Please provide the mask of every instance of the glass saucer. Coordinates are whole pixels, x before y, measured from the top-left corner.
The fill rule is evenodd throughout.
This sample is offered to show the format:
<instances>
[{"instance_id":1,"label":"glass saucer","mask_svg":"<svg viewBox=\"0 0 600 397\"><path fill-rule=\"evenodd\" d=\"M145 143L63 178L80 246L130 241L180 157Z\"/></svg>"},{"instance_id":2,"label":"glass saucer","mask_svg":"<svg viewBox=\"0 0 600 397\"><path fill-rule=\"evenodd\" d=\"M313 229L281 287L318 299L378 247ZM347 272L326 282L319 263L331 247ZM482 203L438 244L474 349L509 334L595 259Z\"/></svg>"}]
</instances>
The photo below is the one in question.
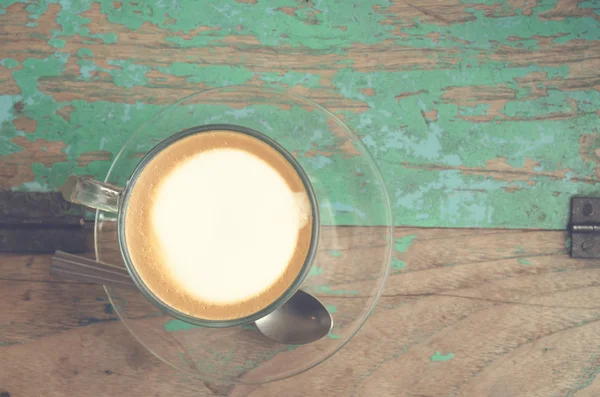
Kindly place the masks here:
<instances>
[{"instance_id":1,"label":"glass saucer","mask_svg":"<svg viewBox=\"0 0 600 397\"><path fill-rule=\"evenodd\" d=\"M334 326L329 335L315 342L304 345L285 345L266 338L252 325L218 329L195 326L175 319L156 308L137 290L106 286L105 290L119 317L136 339L162 361L185 373L209 382L250 384L268 382L287 378L318 365L343 347L360 328L373 308L383 288L390 262L393 236L391 207L383 180L372 158L358 137L335 115L313 102L288 92L250 86L233 86L204 91L182 99L157 114L132 135L115 159L105 181L122 187L144 154L160 141L181 130L207 124L233 124L257 130L277 141L295 157L308 175L317 196L321 217L321 229L318 253L302 289L318 297L332 315ZM115 214L97 211L95 228L96 259L109 263L123 264L117 241Z\"/></svg>"}]
</instances>

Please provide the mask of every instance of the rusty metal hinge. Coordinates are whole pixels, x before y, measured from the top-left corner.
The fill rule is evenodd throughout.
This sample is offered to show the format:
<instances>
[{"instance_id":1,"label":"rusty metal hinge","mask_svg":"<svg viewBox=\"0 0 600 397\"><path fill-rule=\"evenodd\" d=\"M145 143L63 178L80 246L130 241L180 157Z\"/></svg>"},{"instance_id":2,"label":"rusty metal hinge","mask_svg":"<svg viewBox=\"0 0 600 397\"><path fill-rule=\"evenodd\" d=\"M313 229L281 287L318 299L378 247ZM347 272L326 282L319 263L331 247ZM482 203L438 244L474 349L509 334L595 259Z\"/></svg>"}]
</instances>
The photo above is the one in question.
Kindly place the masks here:
<instances>
[{"instance_id":1,"label":"rusty metal hinge","mask_svg":"<svg viewBox=\"0 0 600 397\"><path fill-rule=\"evenodd\" d=\"M571 236L571 257L578 258L600 258L600 197L573 197L571 203L571 218L569 228Z\"/></svg>"}]
</instances>

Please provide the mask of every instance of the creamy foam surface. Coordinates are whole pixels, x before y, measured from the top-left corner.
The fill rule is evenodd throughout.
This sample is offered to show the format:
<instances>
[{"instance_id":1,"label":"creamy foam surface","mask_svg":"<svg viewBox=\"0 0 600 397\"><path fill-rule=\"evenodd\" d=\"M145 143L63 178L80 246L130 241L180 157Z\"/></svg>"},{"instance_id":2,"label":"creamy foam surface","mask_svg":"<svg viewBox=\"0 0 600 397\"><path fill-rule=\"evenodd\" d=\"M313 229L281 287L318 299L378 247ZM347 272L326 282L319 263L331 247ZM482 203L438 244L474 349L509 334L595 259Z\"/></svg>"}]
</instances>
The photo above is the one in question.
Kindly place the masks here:
<instances>
[{"instance_id":1,"label":"creamy foam surface","mask_svg":"<svg viewBox=\"0 0 600 397\"><path fill-rule=\"evenodd\" d=\"M155 201L151 213L154 231L164 256L165 269L180 286L199 299L216 303L233 303L244 301L269 289L282 275L296 249L299 231L306 217L296 200L295 194L277 171L259 157L239 149L219 148L198 154L188 159L168 174L157 188Z\"/></svg>"},{"instance_id":2,"label":"creamy foam surface","mask_svg":"<svg viewBox=\"0 0 600 397\"><path fill-rule=\"evenodd\" d=\"M269 305L287 290L303 267L311 240L312 218L309 199L304 186L293 166L277 151L257 138L230 131L214 131L193 135L177 141L158 154L144 169L130 193L125 220L125 235L128 251L134 266L145 285L164 303L189 315L210 320L224 320L248 316Z\"/></svg>"}]
</instances>

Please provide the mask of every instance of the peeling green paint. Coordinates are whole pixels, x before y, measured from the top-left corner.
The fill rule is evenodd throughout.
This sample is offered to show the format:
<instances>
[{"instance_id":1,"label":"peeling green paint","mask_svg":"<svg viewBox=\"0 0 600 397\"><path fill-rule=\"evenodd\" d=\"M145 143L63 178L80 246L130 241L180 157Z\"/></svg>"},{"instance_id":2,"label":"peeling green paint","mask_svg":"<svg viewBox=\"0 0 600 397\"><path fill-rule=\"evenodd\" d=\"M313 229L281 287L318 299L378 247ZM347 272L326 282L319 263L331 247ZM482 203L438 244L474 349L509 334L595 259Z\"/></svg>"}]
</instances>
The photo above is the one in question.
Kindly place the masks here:
<instances>
[{"instance_id":1,"label":"peeling green paint","mask_svg":"<svg viewBox=\"0 0 600 397\"><path fill-rule=\"evenodd\" d=\"M91 49L87 48L81 48L77 50L77 56L81 58L87 57L91 57L93 56L93 52Z\"/></svg>"},{"instance_id":2,"label":"peeling green paint","mask_svg":"<svg viewBox=\"0 0 600 397\"><path fill-rule=\"evenodd\" d=\"M182 321L181 320L173 319L163 325L163 329L168 332L176 332L199 328L199 326Z\"/></svg>"},{"instance_id":3,"label":"peeling green paint","mask_svg":"<svg viewBox=\"0 0 600 397\"><path fill-rule=\"evenodd\" d=\"M56 48L60 48L59 49L64 47L66 43L66 41L62 39L52 39L48 41L48 44Z\"/></svg>"},{"instance_id":4,"label":"peeling green paint","mask_svg":"<svg viewBox=\"0 0 600 397\"><path fill-rule=\"evenodd\" d=\"M124 60L114 61L110 60L107 64L119 67L116 69L110 69L109 72L113 78L114 84L119 87L130 88L134 86L142 86L148 83L149 79L145 76L150 70L150 68L145 66L134 64L129 61L122 61Z\"/></svg>"},{"instance_id":5,"label":"peeling green paint","mask_svg":"<svg viewBox=\"0 0 600 397\"><path fill-rule=\"evenodd\" d=\"M552 41L556 43L563 43L573 39L594 40L600 38L600 32L596 29L588 29L597 23L592 17L577 18L578 26L570 26L570 22L552 21L546 21L536 18L535 16L552 8L556 1L546 1L548 7L545 11L542 7L535 7L535 13L533 17L525 17L521 15L500 17L485 17L485 11L465 7L465 11L471 13L473 18L465 23L448 26L429 24L419 24L414 27L401 30L415 37L424 37L433 33L438 33L442 36L436 44L432 39L428 39L431 45L450 46L452 37L461 37L469 42L469 46L475 49L486 49L492 46L491 40L497 41L499 45L535 50L539 39L533 36L546 37L559 36ZM479 0L461 2L465 3L481 4L486 2ZM522 40L512 40L516 37Z\"/></svg>"},{"instance_id":6,"label":"peeling green paint","mask_svg":"<svg viewBox=\"0 0 600 397\"><path fill-rule=\"evenodd\" d=\"M146 21L158 26L166 31L171 31L188 33L199 26L215 27L212 29L203 31L188 39L177 36L166 37L166 41L182 47L192 47L212 45L218 45L220 40L227 35L253 35L262 45L276 46L281 45L302 46L313 49L330 49L338 47L350 47L352 42L377 43L390 37L393 27L379 23L386 18L382 13L373 13L373 7L388 8L388 2L384 0L374 0L367 3L358 2L351 7L340 7L333 1L322 2L321 6L315 5L319 12L315 12L307 6L294 0L280 0L275 3L240 4L233 1L206 0L201 8L196 7L193 1L174 8L166 4L141 0L133 4L125 3L118 9L113 8L112 1L103 0L101 5L110 22L122 24L132 30L138 29ZM295 16L286 15L281 9L286 6L296 8ZM175 20L172 24L165 23L170 19ZM334 28L341 25L345 30Z\"/></svg>"},{"instance_id":7,"label":"peeling green paint","mask_svg":"<svg viewBox=\"0 0 600 397\"><path fill-rule=\"evenodd\" d=\"M0 63L5 67L9 69L13 69L19 66L19 62L17 60L10 58L4 58Z\"/></svg>"},{"instance_id":8,"label":"peeling green paint","mask_svg":"<svg viewBox=\"0 0 600 397\"><path fill-rule=\"evenodd\" d=\"M325 305L327 310L330 314L335 314L337 311L337 306L333 305Z\"/></svg>"},{"instance_id":9,"label":"peeling green paint","mask_svg":"<svg viewBox=\"0 0 600 397\"><path fill-rule=\"evenodd\" d=\"M343 252L336 250L329 250L328 253L331 257L341 257L343 256Z\"/></svg>"},{"instance_id":10,"label":"peeling green paint","mask_svg":"<svg viewBox=\"0 0 600 397\"><path fill-rule=\"evenodd\" d=\"M577 7L580 8L591 8L595 9L600 10L600 6L598 5L597 1L583 1L579 3L578 3Z\"/></svg>"},{"instance_id":11,"label":"peeling green paint","mask_svg":"<svg viewBox=\"0 0 600 397\"><path fill-rule=\"evenodd\" d=\"M252 71L245 68L226 65L202 65L193 63L176 62L167 67L159 67L158 70L166 74L179 77L186 77L186 81L190 83L205 83L214 86L220 86L239 85L247 83L254 75Z\"/></svg>"},{"instance_id":12,"label":"peeling green paint","mask_svg":"<svg viewBox=\"0 0 600 397\"><path fill-rule=\"evenodd\" d=\"M526 249L522 246L517 246L515 250L512 252L515 254L522 254L526 253Z\"/></svg>"},{"instance_id":13,"label":"peeling green paint","mask_svg":"<svg viewBox=\"0 0 600 397\"><path fill-rule=\"evenodd\" d=\"M392 269L397 270L399 270L405 268L407 266L405 262L397 258L393 257L391 261L391 265Z\"/></svg>"},{"instance_id":14,"label":"peeling green paint","mask_svg":"<svg viewBox=\"0 0 600 397\"><path fill-rule=\"evenodd\" d=\"M585 183L558 183L547 177L536 177L535 189L541 193L532 205L532 188L524 181L502 181L475 175L465 176L461 171L449 169L436 172L420 168L408 170L395 166L400 158L412 165L433 163L448 167L485 167L490 159L502 157L513 167L522 167L528 158L540 163L540 168L546 171L555 171L559 166L575 170L577 174L593 177L593 164L584 162L578 154L565 159L557 146L576 154L578 150L578 135L584 133L598 116L594 114L584 114L576 120L536 120L536 127L532 128L531 122L544 113L545 104L529 106L520 101L515 103L528 114L524 116L525 120L508 123L474 124L458 118L464 110L452 104L438 103L448 81L457 83L460 75L460 85L490 85L489 76L482 72L463 73L464 63L448 70L363 73L350 69L340 70L333 80L346 97L368 102L370 109L359 115L345 111L345 119L352 125L362 125L363 141L381 162L387 180L403 180L402 184L390 186L396 219L411 219L421 226L448 226L463 225L467 219L474 225L490 224L529 227L533 224L559 223L558 218L564 216L564 211L557 211L557 200L567 201L569 196L581 189L589 191L592 187ZM522 77L535 70L566 77L565 68L507 68L490 61L487 65L494 73L494 84L513 84L515 78ZM377 121L386 116L379 110L399 106L402 117L382 123ZM401 92L417 92L425 90L422 94L407 97L395 104L393 93L398 91L396 87L402 87ZM420 112L437 110L438 121L426 123ZM378 95L371 97L365 95L359 90L372 87ZM508 195L502 188L512 185L518 186L520 190ZM553 133L562 127L576 135ZM473 141L474 135L483 138L478 142ZM506 199L515 205L505 206ZM584 106L583 101L576 101L579 106ZM552 194L557 191L561 193L558 197ZM430 80L425 86L423 80Z\"/></svg>"},{"instance_id":15,"label":"peeling green paint","mask_svg":"<svg viewBox=\"0 0 600 397\"><path fill-rule=\"evenodd\" d=\"M441 353L436 351L434 355L430 356L430 361L437 362L443 362L452 360L454 357L454 353L442 354Z\"/></svg>"},{"instance_id":16,"label":"peeling green paint","mask_svg":"<svg viewBox=\"0 0 600 397\"><path fill-rule=\"evenodd\" d=\"M293 71L290 71L282 75L278 73L262 73L260 79L265 82L274 83L291 87L298 85L301 85L307 87L316 88L320 86L319 81L321 76L308 73L301 73Z\"/></svg>"},{"instance_id":17,"label":"peeling green paint","mask_svg":"<svg viewBox=\"0 0 600 397\"><path fill-rule=\"evenodd\" d=\"M311 291L316 294L337 295L348 295L352 296L354 295L358 295L358 290L350 290L338 289L334 289L328 286L310 286Z\"/></svg>"},{"instance_id":18,"label":"peeling green paint","mask_svg":"<svg viewBox=\"0 0 600 397\"><path fill-rule=\"evenodd\" d=\"M600 372L600 366L597 365L598 359L598 355L590 355L590 357L582 368L582 372L577 381L577 384L570 389L566 397L572 397L576 395L580 391L588 387L593 383Z\"/></svg>"},{"instance_id":19,"label":"peeling green paint","mask_svg":"<svg viewBox=\"0 0 600 397\"><path fill-rule=\"evenodd\" d=\"M412 244L414 240L419 236L415 235L408 235L400 238L396 238L394 243L394 247L395 251L399 253L403 253L407 252L409 248ZM406 268L407 264L403 261L395 257L393 257L391 261L391 268L394 270L400 270Z\"/></svg>"},{"instance_id":20,"label":"peeling green paint","mask_svg":"<svg viewBox=\"0 0 600 397\"><path fill-rule=\"evenodd\" d=\"M519 261L518 262L523 265L531 265L531 264L530 260L521 258L517 260Z\"/></svg>"},{"instance_id":21,"label":"peeling green paint","mask_svg":"<svg viewBox=\"0 0 600 397\"><path fill-rule=\"evenodd\" d=\"M491 3L483 0L464 0L464 23L438 24L420 18L400 23L384 0L340 8L335 0L304 3L293 0L279 0L273 3L244 4L231 0L211 0L199 8L190 0L181 1L178 8L151 0L116 5L110 0L69 2L50 0L26 4L31 35L59 51L22 53L27 57L5 58L0 63L9 70L19 92L13 95L0 95L0 156L24 150L12 140L17 137L64 142L64 158L51 165L32 164L34 179L14 188L20 190L55 190L70 173L104 176L111 160L77 163L85 153L102 150L116 155L126 135L165 106L153 105L152 90L155 84L182 77L190 87L216 87L257 81L268 85L328 91L341 101L352 101L338 112L359 135L381 168L390 194L397 225L456 227L527 227L563 229L567 223L568 201L573 195L594 193L597 180L594 148L585 148L587 157L580 155L582 135L598 134L600 94L586 87L560 88L565 79L577 78L579 72L564 66L510 64L497 55L507 49L535 51L546 37L556 46L567 45L576 40L600 40L600 28L592 17L542 18L540 14L557 6L556 0L538 3L530 17L504 3L492 16L474 6ZM143 46L121 58L97 60L110 50L106 45L120 42L117 32L94 31L87 15L93 4L99 4L102 16L132 33L146 23L157 28L156 46L191 48L210 46L214 53L201 60L183 56L166 63L144 58ZM92 83L108 77L116 90L144 87L149 94L134 104L115 103L109 94L101 101L58 101L39 84L64 74L72 56L77 56L78 80ZM283 54L290 49L305 49L309 57L334 56L336 69L327 64L307 70L278 64L256 69L243 59L229 66L210 56L227 45L252 55L263 48ZM360 59L343 58L354 48L393 42L399 48L428 52L436 68L382 65L368 72ZM339 224L380 224L384 221L368 213L358 217L358 208L369 208L368 194L355 199L341 193L329 205L336 215L326 221ZM505 89L508 98L493 119L473 122L468 117L487 117L493 110L489 102L466 97L459 103L450 96L453 88ZM352 157L337 154L304 159L308 169L323 169L332 176L338 168L353 168ZM529 162L537 163L528 178L511 178L511 174L483 174L490 161L500 159L517 171ZM23 103L23 115L37 122L37 132L25 134L11 123L18 117L12 106ZM55 26L40 34L37 20L48 12L48 4L60 4ZM534 73L546 74L535 86L543 95L518 82ZM292 120L279 120L272 127L284 130L287 125L307 120L300 111ZM345 192L345 180L324 180L333 192ZM0 14L19 0L0 0ZM317 137L314 142L317 148L327 149L331 143ZM68 106L73 107L68 120L56 113ZM78 39L86 45L74 54L62 51L79 45ZM274 108L255 114L258 127L261 119ZM594 2L582 2L578 8L594 8ZM323 106L340 108L336 98ZM251 37L250 41L235 42L236 37ZM164 74L152 81L149 74ZM435 118L423 116L436 111Z\"/></svg>"},{"instance_id":22,"label":"peeling green paint","mask_svg":"<svg viewBox=\"0 0 600 397\"><path fill-rule=\"evenodd\" d=\"M317 276L323 274L323 269L315 266L312 266L307 277L312 277Z\"/></svg>"},{"instance_id":23,"label":"peeling green paint","mask_svg":"<svg viewBox=\"0 0 600 397\"><path fill-rule=\"evenodd\" d=\"M396 239L394 244L394 248L397 252L402 253L406 253L409 248L417 237L417 235L407 235Z\"/></svg>"}]
</instances>

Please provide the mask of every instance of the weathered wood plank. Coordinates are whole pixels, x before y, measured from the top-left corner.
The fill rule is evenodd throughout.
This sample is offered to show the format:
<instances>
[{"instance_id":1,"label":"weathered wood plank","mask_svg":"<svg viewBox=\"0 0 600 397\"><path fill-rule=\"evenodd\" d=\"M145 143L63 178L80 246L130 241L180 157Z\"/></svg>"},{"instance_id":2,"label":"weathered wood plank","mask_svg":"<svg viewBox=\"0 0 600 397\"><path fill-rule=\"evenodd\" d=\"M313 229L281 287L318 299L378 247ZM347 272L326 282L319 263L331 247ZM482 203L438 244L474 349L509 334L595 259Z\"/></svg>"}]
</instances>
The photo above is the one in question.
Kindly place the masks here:
<instances>
[{"instance_id":1,"label":"weathered wood plank","mask_svg":"<svg viewBox=\"0 0 600 397\"><path fill-rule=\"evenodd\" d=\"M419 226L565 228L569 198L576 194L594 194L600 176L599 10L595 2L516 0L492 3L486 1L358 2L351 8L333 0L265 3L252 0L205 1L202 8L190 0L180 1L178 9L151 2L84 1L65 5L7 0L0 5L0 189L53 190L72 172L103 177L128 134L175 99L202 89L237 84L276 86L303 95L332 110L354 129L377 160L388 183L397 224ZM216 386L184 378L155 359L130 337L112 312L101 287L52 279L48 274L49 256L0 255L0 396L125 394L132 395L268 396L273 395L440 396L594 396L599 393L598 368L598 276L595 262L567 258L564 232L504 230L397 229L392 273L377 310L354 340L339 353L314 370L285 381L259 386ZM376 244L377 228L365 233L343 233L336 239L324 232L322 265L335 258L345 269L308 280L338 290L362 290L365 259L385 248ZM317 139L315 149L297 152L328 170L329 164L351 164L347 153L333 153ZM332 296L322 287L317 294L339 309L355 306L362 296ZM287 359L283 353L264 365L279 365ZM348 205L343 194L335 199Z\"/></svg>"},{"instance_id":2,"label":"weathered wood plank","mask_svg":"<svg viewBox=\"0 0 600 397\"><path fill-rule=\"evenodd\" d=\"M72 172L102 177L129 133L174 100L202 89L234 84L277 86L307 97L332 110L356 130L381 167L389 188L397 225L461 227L565 228L570 196L595 193L600 170L597 120L600 115L598 46L600 42L599 9L590 1L484 1L432 0L425 2L361 2L345 7L332 0L316 2L291 2L282 0L269 5L251 1L206 1L204 8L186 0L173 10L157 2L80 2L68 8L42 1L37 6L10 0L0 7L0 80L2 145L0 149L0 189L53 190ZM317 138L315 149L298 151L300 157L315 159L310 167L323 167L327 172L334 163L352 165L346 153L335 153ZM369 207L366 200L357 204L342 194L334 200L342 204ZM328 184L344 184L329 177ZM283 132L285 124L274 126Z\"/></svg>"},{"instance_id":3,"label":"weathered wood plank","mask_svg":"<svg viewBox=\"0 0 600 397\"><path fill-rule=\"evenodd\" d=\"M374 313L354 339L336 355L313 370L284 381L258 386L206 385L175 372L149 355L125 330L112 312L101 287L63 282L48 276L49 256L0 255L0 392L7 391L14 397L45 394L60 396L71 390L84 397L102 389L108 394L127 390L132 397L149 393L210 396L342 395L347 396L444 396L521 395L546 397L552 395L591 396L598 387L597 381L599 346L593 345L600 335L600 276L595 262L568 258L564 232L508 230L436 229L396 229L395 259L403 264L392 271L383 295ZM360 230L350 228L336 238L324 232L321 250L349 260L343 264L348 270L341 282L331 287L347 289L360 286L360 274L351 270L361 265L362 249L369 251L378 234L376 227ZM322 292L320 296L339 309L356 304L360 296L329 296ZM279 365L287 359L282 353L264 365ZM34 375L24 381L22 372Z\"/></svg>"},{"instance_id":4,"label":"weathered wood plank","mask_svg":"<svg viewBox=\"0 0 600 397\"><path fill-rule=\"evenodd\" d=\"M202 397L219 395L214 393L201 382L191 380L161 362L131 337L126 329L118 322L111 323L98 323L89 327L76 328L69 332L54 334L27 344L18 344L0 347L2 353L0 359L0 393L7 393L11 397L24 397L42 395L50 397L58 397L67 395L90 396L120 394L131 396L166 396L173 395Z\"/></svg>"}]
</instances>

